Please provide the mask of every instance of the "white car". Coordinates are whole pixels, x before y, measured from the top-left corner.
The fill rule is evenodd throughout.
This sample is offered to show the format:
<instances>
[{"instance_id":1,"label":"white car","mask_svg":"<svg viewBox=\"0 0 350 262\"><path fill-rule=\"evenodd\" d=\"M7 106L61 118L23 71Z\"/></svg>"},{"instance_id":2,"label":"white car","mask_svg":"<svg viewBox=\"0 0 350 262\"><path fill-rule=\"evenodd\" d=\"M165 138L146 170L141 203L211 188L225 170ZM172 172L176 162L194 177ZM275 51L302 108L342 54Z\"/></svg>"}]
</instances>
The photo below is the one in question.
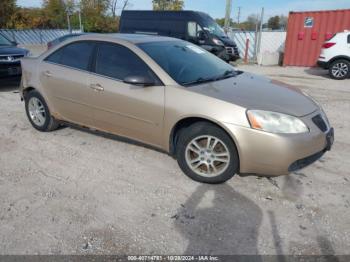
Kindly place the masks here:
<instances>
[{"instance_id":1,"label":"white car","mask_svg":"<svg viewBox=\"0 0 350 262\"><path fill-rule=\"evenodd\" d=\"M317 62L319 66L325 69L329 69L330 76L334 79L340 80L348 78L350 75L350 31L346 31L339 33L335 34L332 38L325 42L322 47L321 53Z\"/></svg>"}]
</instances>

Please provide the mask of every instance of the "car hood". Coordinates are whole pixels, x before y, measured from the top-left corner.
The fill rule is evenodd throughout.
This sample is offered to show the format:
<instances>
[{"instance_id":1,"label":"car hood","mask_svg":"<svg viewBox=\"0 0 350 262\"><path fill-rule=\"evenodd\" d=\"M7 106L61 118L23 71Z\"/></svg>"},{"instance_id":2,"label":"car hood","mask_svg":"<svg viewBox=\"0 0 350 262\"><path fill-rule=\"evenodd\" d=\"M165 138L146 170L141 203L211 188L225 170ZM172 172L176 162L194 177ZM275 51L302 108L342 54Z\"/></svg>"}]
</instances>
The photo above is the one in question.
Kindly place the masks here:
<instances>
[{"instance_id":1,"label":"car hood","mask_svg":"<svg viewBox=\"0 0 350 262\"><path fill-rule=\"evenodd\" d=\"M306 96L297 88L284 83L248 73L241 72L241 74L227 79L188 87L189 90L208 96L228 102L241 106L248 109L264 110L283 113L299 117L307 115L317 110L318 106L312 99Z\"/></svg>"},{"instance_id":2,"label":"car hood","mask_svg":"<svg viewBox=\"0 0 350 262\"><path fill-rule=\"evenodd\" d=\"M0 55L26 55L28 52L28 50L21 48L20 48L13 46L0 46Z\"/></svg>"},{"instance_id":3,"label":"car hood","mask_svg":"<svg viewBox=\"0 0 350 262\"><path fill-rule=\"evenodd\" d=\"M232 40L227 36L217 36L219 39L220 40L224 43L225 46L231 46L229 47L236 46L235 42Z\"/></svg>"}]
</instances>

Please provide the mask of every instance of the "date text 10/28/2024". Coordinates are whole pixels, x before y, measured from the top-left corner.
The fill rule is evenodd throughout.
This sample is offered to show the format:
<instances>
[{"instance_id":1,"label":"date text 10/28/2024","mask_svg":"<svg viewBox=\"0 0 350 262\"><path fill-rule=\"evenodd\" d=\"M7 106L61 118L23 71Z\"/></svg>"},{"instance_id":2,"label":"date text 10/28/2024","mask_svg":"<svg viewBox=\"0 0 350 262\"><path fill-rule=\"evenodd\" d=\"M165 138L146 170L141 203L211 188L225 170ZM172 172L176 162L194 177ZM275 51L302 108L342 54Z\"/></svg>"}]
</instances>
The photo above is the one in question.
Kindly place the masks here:
<instances>
[{"instance_id":1,"label":"date text 10/28/2024","mask_svg":"<svg viewBox=\"0 0 350 262\"><path fill-rule=\"evenodd\" d=\"M207 255L199 256L178 256L174 255L172 256L128 256L128 261L214 261L219 262L219 257L215 256L205 256Z\"/></svg>"}]
</instances>

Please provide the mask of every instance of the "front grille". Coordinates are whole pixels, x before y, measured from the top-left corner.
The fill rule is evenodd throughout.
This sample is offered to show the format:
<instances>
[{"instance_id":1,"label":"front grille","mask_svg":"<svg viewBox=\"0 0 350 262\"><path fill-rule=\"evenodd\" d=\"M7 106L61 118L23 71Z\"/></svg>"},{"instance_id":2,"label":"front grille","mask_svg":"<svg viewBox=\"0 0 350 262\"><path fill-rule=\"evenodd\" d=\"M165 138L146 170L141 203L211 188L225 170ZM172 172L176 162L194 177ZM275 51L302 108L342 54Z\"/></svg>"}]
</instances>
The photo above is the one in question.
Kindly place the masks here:
<instances>
[{"instance_id":1,"label":"front grille","mask_svg":"<svg viewBox=\"0 0 350 262\"><path fill-rule=\"evenodd\" d=\"M230 55L239 56L239 52L237 47L233 46L235 47L226 47L226 51L228 55Z\"/></svg>"},{"instance_id":2,"label":"front grille","mask_svg":"<svg viewBox=\"0 0 350 262\"><path fill-rule=\"evenodd\" d=\"M320 115L318 115L314 117L313 116L312 120L317 127L323 132L326 132L328 128L326 123L322 116Z\"/></svg>"},{"instance_id":3,"label":"front grille","mask_svg":"<svg viewBox=\"0 0 350 262\"><path fill-rule=\"evenodd\" d=\"M1 60L0 63L0 70L7 70L8 68L15 67L20 67L20 63L19 61L11 63L1 63Z\"/></svg>"},{"instance_id":4,"label":"front grille","mask_svg":"<svg viewBox=\"0 0 350 262\"><path fill-rule=\"evenodd\" d=\"M19 60L20 59L24 57L24 55L17 54L19 55L0 55L0 62L4 62L9 63L18 62Z\"/></svg>"},{"instance_id":5,"label":"front grille","mask_svg":"<svg viewBox=\"0 0 350 262\"><path fill-rule=\"evenodd\" d=\"M234 54L234 49L231 47L226 47L226 50L228 54Z\"/></svg>"}]
</instances>

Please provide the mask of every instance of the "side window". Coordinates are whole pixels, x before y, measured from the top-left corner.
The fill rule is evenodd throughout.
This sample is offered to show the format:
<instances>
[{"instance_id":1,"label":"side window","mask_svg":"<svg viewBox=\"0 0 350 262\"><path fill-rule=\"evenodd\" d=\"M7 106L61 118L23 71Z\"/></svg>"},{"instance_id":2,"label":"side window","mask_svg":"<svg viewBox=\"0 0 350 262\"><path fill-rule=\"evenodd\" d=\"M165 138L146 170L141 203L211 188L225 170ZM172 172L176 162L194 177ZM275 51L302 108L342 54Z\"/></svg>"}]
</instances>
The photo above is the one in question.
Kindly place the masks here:
<instances>
[{"instance_id":1,"label":"side window","mask_svg":"<svg viewBox=\"0 0 350 262\"><path fill-rule=\"evenodd\" d=\"M77 43L69 44L70 45L64 47L64 50L61 59L61 64L75 68L83 70L88 70L91 54L92 56L93 46L94 48L94 43L90 42L75 42Z\"/></svg>"},{"instance_id":2,"label":"side window","mask_svg":"<svg viewBox=\"0 0 350 262\"><path fill-rule=\"evenodd\" d=\"M188 22L187 26L188 36L191 38L196 38L200 37L200 34L201 36L202 32L204 32L201 26L195 22Z\"/></svg>"},{"instance_id":3,"label":"side window","mask_svg":"<svg viewBox=\"0 0 350 262\"><path fill-rule=\"evenodd\" d=\"M46 61L59 64L61 63L61 59L63 51L63 48L62 48L58 50L53 53L46 58L45 61Z\"/></svg>"},{"instance_id":4,"label":"side window","mask_svg":"<svg viewBox=\"0 0 350 262\"><path fill-rule=\"evenodd\" d=\"M80 41L82 42L76 42L65 46L61 48L55 52L44 60L47 61L68 66L71 67L83 70L88 70L89 66L90 60L94 46L94 42L86 42Z\"/></svg>"},{"instance_id":5,"label":"side window","mask_svg":"<svg viewBox=\"0 0 350 262\"><path fill-rule=\"evenodd\" d=\"M151 70L137 55L127 48L119 45L106 43L99 44L96 60L95 72L98 74L113 78L115 79L122 80L128 76L136 75L141 76L148 76L154 79L157 79Z\"/></svg>"},{"instance_id":6,"label":"side window","mask_svg":"<svg viewBox=\"0 0 350 262\"><path fill-rule=\"evenodd\" d=\"M197 23L195 22L188 22L187 27L188 35L189 37L193 37L193 38L197 37Z\"/></svg>"}]
</instances>

